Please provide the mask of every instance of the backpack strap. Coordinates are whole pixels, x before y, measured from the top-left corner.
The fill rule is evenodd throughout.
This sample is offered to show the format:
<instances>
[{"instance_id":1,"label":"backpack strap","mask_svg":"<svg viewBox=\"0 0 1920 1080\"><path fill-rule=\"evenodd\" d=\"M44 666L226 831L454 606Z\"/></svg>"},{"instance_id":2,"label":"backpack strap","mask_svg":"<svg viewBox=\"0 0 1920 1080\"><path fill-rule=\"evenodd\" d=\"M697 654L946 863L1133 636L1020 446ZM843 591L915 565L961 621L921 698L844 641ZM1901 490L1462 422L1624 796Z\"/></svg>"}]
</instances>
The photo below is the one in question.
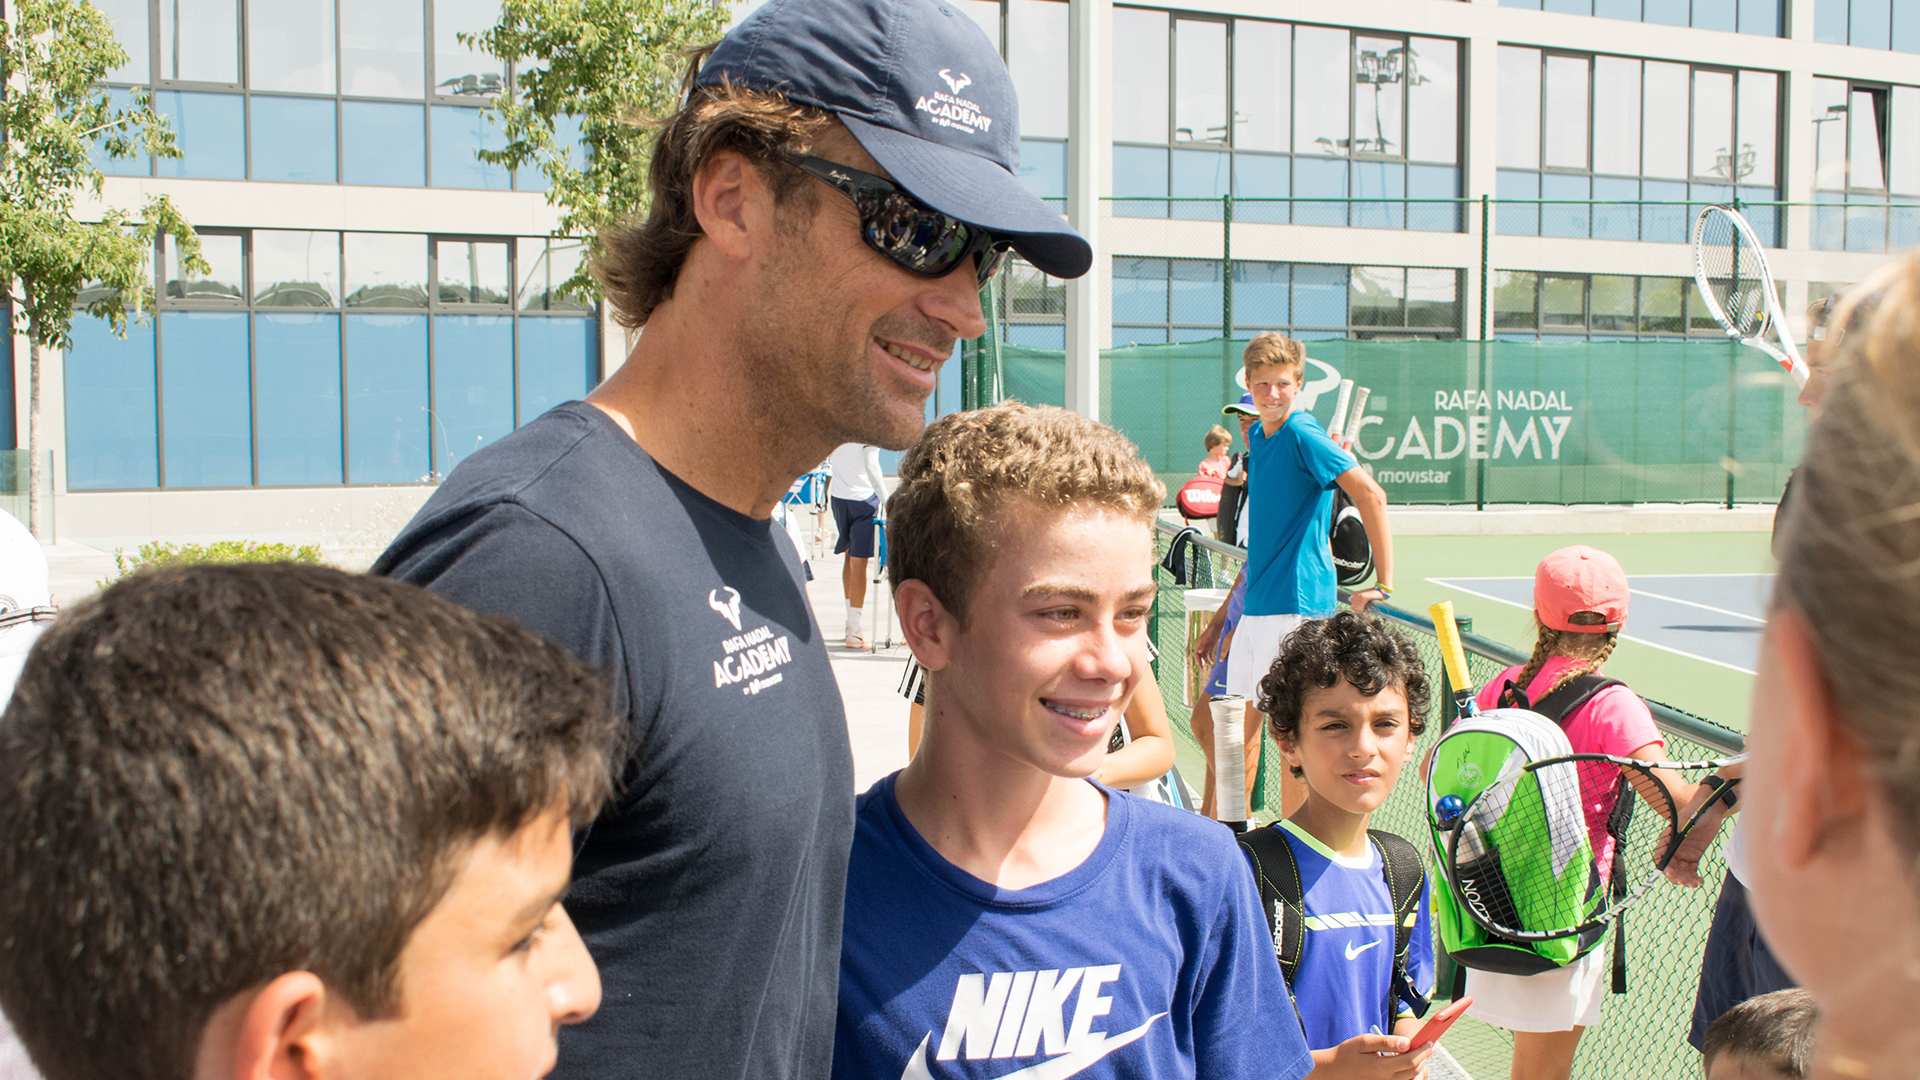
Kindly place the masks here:
<instances>
[{"instance_id":1,"label":"backpack strap","mask_svg":"<svg viewBox=\"0 0 1920 1080\"><path fill-rule=\"evenodd\" d=\"M1529 703L1523 688L1509 680L1501 693L1499 704L1503 706L1529 709L1561 725L1599 692L1611 686L1623 685L1620 681L1595 672L1589 672L1571 680L1544 696L1537 702Z\"/></svg>"},{"instance_id":2,"label":"backpack strap","mask_svg":"<svg viewBox=\"0 0 1920 1080\"><path fill-rule=\"evenodd\" d=\"M1250 829L1238 837L1239 845L1252 867L1277 958L1289 989L1298 970L1304 943L1304 893L1295 856L1290 843L1279 827L1270 826Z\"/></svg>"},{"instance_id":3,"label":"backpack strap","mask_svg":"<svg viewBox=\"0 0 1920 1080\"><path fill-rule=\"evenodd\" d=\"M1424 1014L1430 1001L1414 985L1410 970L1410 946L1426 878L1425 866L1417 848L1409 841L1399 835L1369 828L1369 838L1382 857L1382 866L1394 910L1395 928L1393 971L1387 1011L1387 1031L1397 1013L1393 1003L1396 997L1406 1002L1418 1014Z\"/></svg>"}]
</instances>

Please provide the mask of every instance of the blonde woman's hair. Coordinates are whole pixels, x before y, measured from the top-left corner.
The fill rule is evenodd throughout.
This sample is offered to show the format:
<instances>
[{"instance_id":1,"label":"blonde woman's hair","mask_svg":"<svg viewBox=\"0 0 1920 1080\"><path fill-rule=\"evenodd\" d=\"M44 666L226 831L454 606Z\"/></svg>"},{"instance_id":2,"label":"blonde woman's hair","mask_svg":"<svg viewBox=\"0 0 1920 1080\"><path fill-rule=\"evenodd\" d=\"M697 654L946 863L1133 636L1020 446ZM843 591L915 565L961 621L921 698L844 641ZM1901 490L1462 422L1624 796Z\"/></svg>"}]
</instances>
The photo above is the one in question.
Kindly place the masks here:
<instances>
[{"instance_id":1,"label":"blonde woman's hair","mask_svg":"<svg viewBox=\"0 0 1920 1080\"><path fill-rule=\"evenodd\" d=\"M1010 512L1021 504L1054 513L1097 507L1135 519L1146 530L1165 499L1165 489L1132 442L1110 427L1061 408L1009 401L984 409L949 414L931 425L899 462L899 485L887 501L890 582L921 579L954 617L966 623L971 595L988 564Z\"/></svg>"},{"instance_id":2,"label":"blonde woman's hair","mask_svg":"<svg viewBox=\"0 0 1920 1080\"><path fill-rule=\"evenodd\" d=\"M1912 661L1920 646L1920 255L1882 270L1843 297L1827 325L1850 328L1833 357L1830 383L1812 427L1787 510L1774 604L1792 606L1804 616L1843 717L1878 776L1900 840L1910 852L1920 852L1920 667Z\"/></svg>"},{"instance_id":3,"label":"blonde woman's hair","mask_svg":"<svg viewBox=\"0 0 1920 1080\"><path fill-rule=\"evenodd\" d=\"M1257 370L1270 367L1278 367L1293 373L1297 380L1304 380L1305 351L1302 343L1283 334L1269 331L1256 335L1249 343L1243 353L1243 369L1250 375Z\"/></svg>"},{"instance_id":4,"label":"blonde woman's hair","mask_svg":"<svg viewBox=\"0 0 1920 1080\"><path fill-rule=\"evenodd\" d=\"M1216 446L1222 446L1231 445L1232 437L1223 426L1216 424L1210 428L1204 439L1204 447L1209 451Z\"/></svg>"}]
</instances>

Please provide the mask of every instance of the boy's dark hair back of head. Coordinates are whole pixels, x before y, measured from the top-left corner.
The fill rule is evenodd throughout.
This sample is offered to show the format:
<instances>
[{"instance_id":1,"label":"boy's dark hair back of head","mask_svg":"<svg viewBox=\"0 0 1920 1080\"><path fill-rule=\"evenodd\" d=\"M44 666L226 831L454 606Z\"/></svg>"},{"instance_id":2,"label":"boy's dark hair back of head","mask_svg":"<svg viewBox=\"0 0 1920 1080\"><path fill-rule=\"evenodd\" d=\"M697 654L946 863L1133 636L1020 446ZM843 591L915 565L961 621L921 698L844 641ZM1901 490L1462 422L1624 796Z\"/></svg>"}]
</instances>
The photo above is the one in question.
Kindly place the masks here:
<instances>
[{"instance_id":1,"label":"boy's dark hair back of head","mask_svg":"<svg viewBox=\"0 0 1920 1080\"><path fill-rule=\"evenodd\" d=\"M609 753L616 730L605 680L559 647L501 618L479 615L406 584L311 565L195 566L139 573L64 615L35 645L0 729L0 1002L47 1080L188 1078L207 1019L222 1003L287 971L312 971L366 1019L391 1015L398 1005L397 961L412 931L439 901L477 839L518 829L563 802L578 824L594 815L610 792Z\"/></svg>"},{"instance_id":2,"label":"boy's dark hair back of head","mask_svg":"<svg viewBox=\"0 0 1920 1080\"><path fill-rule=\"evenodd\" d=\"M1710 1070L1715 1058L1724 1053L1739 1056L1785 1077L1804 1078L1808 1076L1819 1012L1811 993L1795 987L1748 999L1710 1023L1702 1039L1703 1070Z\"/></svg>"},{"instance_id":3,"label":"boy's dark hair back of head","mask_svg":"<svg viewBox=\"0 0 1920 1080\"><path fill-rule=\"evenodd\" d=\"M1328 689L1343 679L1370 697L1390 687L1400 690L1408 702L1410 733L1420 736L1431 695L1431 684L1416 646L1372 617L1341 611L1330 617L1303 623L1286 638L1276 659L1260 682L1257 708L1269 717L1270 730L1276 740L1297 743L1306 698L1311 691Z\"/></svg>"}]
</instances>

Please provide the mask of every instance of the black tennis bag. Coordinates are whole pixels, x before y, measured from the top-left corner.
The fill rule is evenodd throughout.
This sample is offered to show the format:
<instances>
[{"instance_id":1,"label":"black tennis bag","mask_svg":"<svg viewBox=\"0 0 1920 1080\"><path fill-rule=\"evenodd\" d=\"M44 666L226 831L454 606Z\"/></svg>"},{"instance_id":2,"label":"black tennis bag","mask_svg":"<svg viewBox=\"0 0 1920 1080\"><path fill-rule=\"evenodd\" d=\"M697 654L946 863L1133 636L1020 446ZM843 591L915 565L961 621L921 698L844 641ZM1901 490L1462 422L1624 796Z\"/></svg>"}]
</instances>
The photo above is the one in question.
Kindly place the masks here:
<instances>
[{"instance_id":1,"label":"black tennis bag","mask_svg":"<svg viewBox=\"0 0 1920 1080\"><path fill-rule=\"evenodd\" d=\"M1329 538L1332 559L1339 585L1348 588L1356 587L1366 581L1374 572L1373 556L1365 528L1356 506L1343 488L1335 487L1332 520Z\"/></svg>"}]
</instances>

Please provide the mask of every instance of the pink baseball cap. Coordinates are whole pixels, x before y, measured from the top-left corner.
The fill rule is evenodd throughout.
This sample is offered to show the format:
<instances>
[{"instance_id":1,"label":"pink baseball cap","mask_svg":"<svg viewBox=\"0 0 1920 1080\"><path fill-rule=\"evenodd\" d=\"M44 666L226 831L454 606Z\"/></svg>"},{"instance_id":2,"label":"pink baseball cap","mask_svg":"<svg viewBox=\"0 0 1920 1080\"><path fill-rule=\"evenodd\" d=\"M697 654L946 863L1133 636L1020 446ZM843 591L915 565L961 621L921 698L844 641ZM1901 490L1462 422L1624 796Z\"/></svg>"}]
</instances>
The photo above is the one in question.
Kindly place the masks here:
<instances>
[{"instance_id":1,"label":"pink baseball cap","mask_svg":"<svg viewBox=\"0 0 1920 1080\"><path fill-rule=\"evenodd\" d=\"M1618 562L1608 553L1583 545L1575 545L1554 551L1541 561L1536 571L1534 591L1534 606L1542 624L1555 630L1585 633L1617 632L1625 620L1628 608L1629 587L1626 575ZM1574 614L1594 612L1600 617L1599 622L1572 622Z\"/></svg>"}]
</instances>

